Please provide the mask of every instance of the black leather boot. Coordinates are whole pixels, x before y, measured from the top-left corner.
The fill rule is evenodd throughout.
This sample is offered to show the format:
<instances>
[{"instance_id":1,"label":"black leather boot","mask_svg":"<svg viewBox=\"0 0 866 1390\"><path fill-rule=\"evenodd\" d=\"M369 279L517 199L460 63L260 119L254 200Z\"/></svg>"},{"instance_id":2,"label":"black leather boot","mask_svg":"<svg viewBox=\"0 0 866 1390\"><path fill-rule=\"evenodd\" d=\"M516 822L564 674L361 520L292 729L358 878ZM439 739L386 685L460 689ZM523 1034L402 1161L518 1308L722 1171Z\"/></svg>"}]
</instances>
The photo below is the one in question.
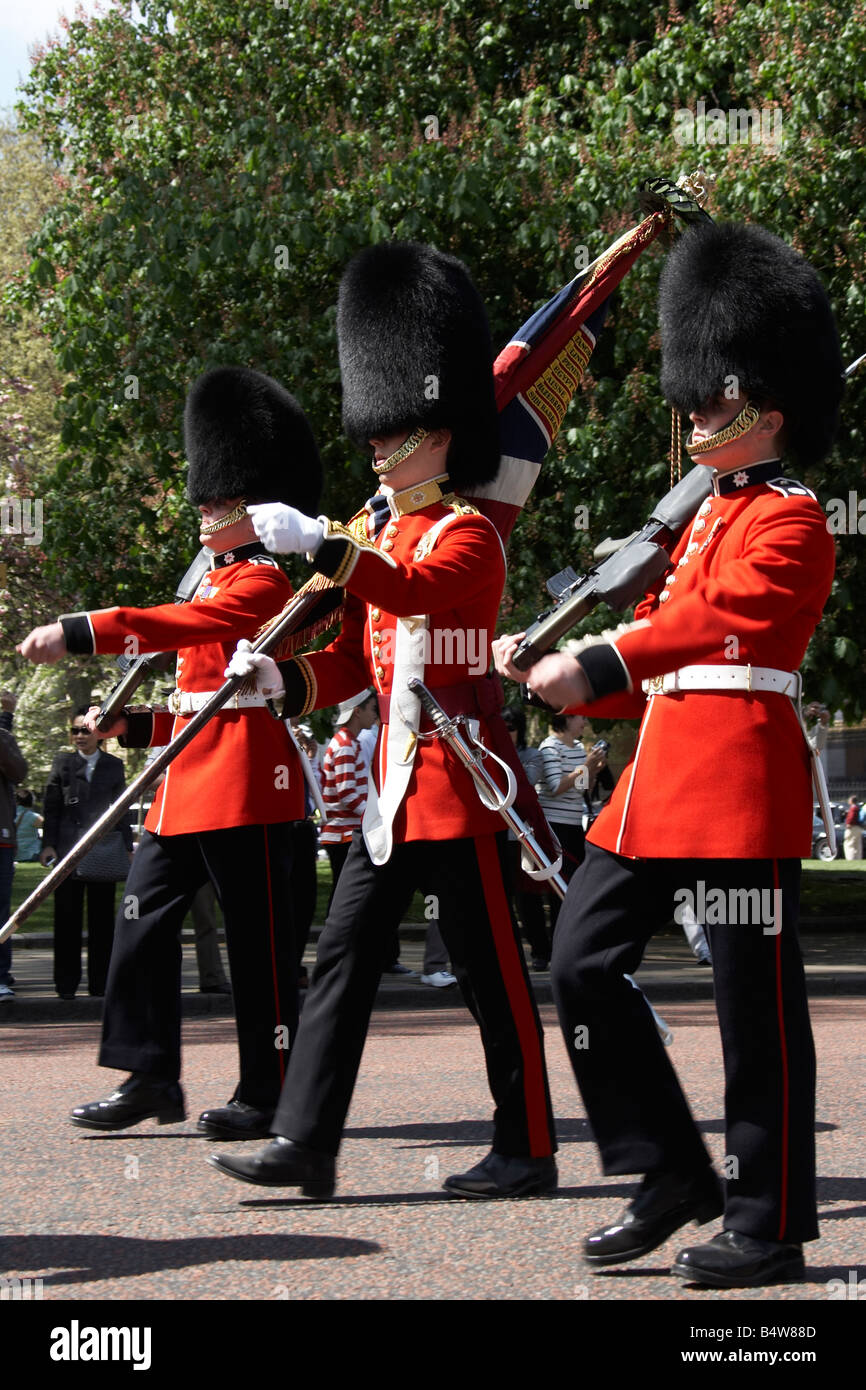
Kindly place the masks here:
<instances>
[{"instance_id":1,"label":"black leather boot","mask_svg":"<svg viewBox=\"0 0 866 1390\"><path fill-rule=\"evenodd\" d=\"M154 1118L161 1124L183 1121L186 1117L183 1092L178 1082L158 1080L140 1073L134 1073L106 1099L76 1107L71 1113L71 1121L78 1126L102 1130L121 1130L135 1125L147 1119Z\"/></svg>"},{"instance_id":2,"label":"black leather boot","mask_svg":"<svg viewBox=\"0 0 866 1390\"><path fill-rule=\"evenodd\" d=\"M320 1200L329 1200L335 1189L335 1160L333 1156L309 1149L281 1136L277 1136L256 1155L244 1156L212 1155L207 1161L222 1172L238 1180L258 1185L300 1187L303 1196Z\"/></svg>"}]
</instances>

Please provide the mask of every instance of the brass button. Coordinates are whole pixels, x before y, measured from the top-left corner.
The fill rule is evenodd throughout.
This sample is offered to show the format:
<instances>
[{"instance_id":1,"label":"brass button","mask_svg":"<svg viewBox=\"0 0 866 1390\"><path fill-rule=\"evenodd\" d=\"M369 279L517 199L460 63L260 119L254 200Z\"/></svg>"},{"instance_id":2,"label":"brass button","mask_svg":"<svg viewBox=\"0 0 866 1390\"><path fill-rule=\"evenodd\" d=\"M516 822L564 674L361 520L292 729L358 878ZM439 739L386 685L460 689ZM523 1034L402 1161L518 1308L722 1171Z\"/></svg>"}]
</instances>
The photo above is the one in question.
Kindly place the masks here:
<instances>
[{"instance_id":1,"label":"brass button","mask_svg":"<svg viewBox=\"0 0 866 1390\"><path fill-rule=\"evenodd\" d=\"M398 533L398 529L396 525L390 524L386 531L386 536L391 537L391 538L396 537Z\"/></svg>"},{"instance_id":2,"label":"brass button","mask_svg":"<svg viewBox=\"0 0 866 1390\"><path fill-rule=\"evenodd\" d=\"M382 544L381 549L385 551L389 551L393 549L393 542L389 540L385 540Z\"/></svg>"},{"instance_id":3,"label":"brass button","mask_svg":"<svg viewBox=\"0 0 866 1390\"><path fill-rule=\"evenodd\" d=\"M665 589L660 593L659 598L659 602L662 603L668 601L671 595L671 591L669 589Z\"/></svg>"},{"instance_id":4,"label":"brass button","mask_svg":"<svg viewBox=\"0 0 866 1390\"><path fill-rule=\"evenodd\" d=\"M375 669L375 672L378 679L383 679L385 675L385 671L383 666L377 665Z\"/></svg>"},{"instance_id":5,"label":"brass button","mask_svg":"<svg viewBox=\"0 0 866 1390\"><path fill-rule=\"evenodd\" d=\"M381 638L380 633L376 632L372 636L372 642L374 646L378 646L381 642Z\"/></svg>"},{"instance_id":6,"label":"brass button","mask_svg":"<svg viewBox=\"0 0 866 1390\"><path fill-rule=\"evenodd\" d=\"M669 586L673 585L676 581L676 575L669 575L665 580L665 585Z\"/></svg>"},{"instance_id":7,"label":"brass button","mask_svg":"<svg viewBox=\"0 0 866 1390\"><path fill-rule=\"evenodd\" d=\"M711 504L710 500L705 500L701 506L698 513L699 516L704 517L710 514L711 510Z\"/></svg>"},{"instance_id":8,"label":"brass button","mask_svg":"<svg viewBox=\"0 0 866 1390\"><path fill-rule=\"evenodd\" d=\"M373 621L378 621L381 617L381 610L378 608L371 608L370 615Z\"/></svg>"},{"instance_id":9,"label":"brass button","mask_svg":"<svg viewBox=\"0 0 866 1390\"><path fill-rule=\"evenodd\" d=\"M700 533L705 529L706 523L703 519L700 518L694 522L693 533Z\"/></svg>"}]
</instances>

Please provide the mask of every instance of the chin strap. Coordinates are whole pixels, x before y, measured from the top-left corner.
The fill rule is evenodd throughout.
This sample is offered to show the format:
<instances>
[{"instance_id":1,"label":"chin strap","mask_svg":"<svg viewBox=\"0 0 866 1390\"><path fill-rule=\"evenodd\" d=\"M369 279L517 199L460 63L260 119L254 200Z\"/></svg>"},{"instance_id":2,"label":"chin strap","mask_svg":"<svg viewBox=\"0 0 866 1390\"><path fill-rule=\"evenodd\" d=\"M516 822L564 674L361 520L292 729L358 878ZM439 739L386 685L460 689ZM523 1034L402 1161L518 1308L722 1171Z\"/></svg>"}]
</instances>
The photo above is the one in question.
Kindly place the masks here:
<instances>
[{"instance_id":1,"label":"chin strap","mask_svg":"<svg viewBox=\"0 0 866 1390\"><path fill-rule=\"evenodd\" d=\"M246 514L246 499L241 499L236 507L219 520L208 525L200 527L200 534L210 536L215 534L242 519Z\"/></svg>"},{"instance_id":2,"label":"chin strap","mask_svg":"<svg viewBox=\"0 0 866 1390\"><path fill-rule=\"evenodd\" d=\"M724 428L698 442L692 442L692 436L686 441L685 448L691 458L701 456L743 436L751 430L760 418L760 408L749 401L741 412Z\"/></svg>"},{"instance_id":3,"label":"chin strap","mask_svg":"<svg viewBox=\"0 0 866 1390\"><path fill-rule=\"evenodd\" d=\"M393 453L379 463L373 462L373 470L378 476L388 473L401 463L417 449L429 433L426 429L419 427L411 433L401 446Z\"/></svg>"}]
</instances>

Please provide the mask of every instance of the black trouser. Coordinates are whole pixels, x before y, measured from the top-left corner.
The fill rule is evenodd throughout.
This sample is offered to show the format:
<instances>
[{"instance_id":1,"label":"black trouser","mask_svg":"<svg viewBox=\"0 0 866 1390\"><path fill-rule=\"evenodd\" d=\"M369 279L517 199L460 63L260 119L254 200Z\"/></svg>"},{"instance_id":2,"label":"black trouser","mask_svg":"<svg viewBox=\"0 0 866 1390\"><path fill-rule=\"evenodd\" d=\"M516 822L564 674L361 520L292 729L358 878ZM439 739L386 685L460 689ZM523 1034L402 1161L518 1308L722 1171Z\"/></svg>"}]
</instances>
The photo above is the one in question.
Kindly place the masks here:
<instances>
[{"instance_id":1,"label":"black trouser","mask_svg":"<svg viewBox=\"0 0 866 1390\"><path fill-rule=\"evenodd\" d=\"M560 874L568 884L585 857L585 838L582 824L551 822L551 828L559 840L563 853L563 861ZM552 892L547 895L550 909L550 937L554 937L563 900L556 893Z\"/></svg>"},{"instance_id":2,"label":"black trouser","mask_svg":"<svg viewBox=\"0 0 866 1390\"><path fill-rule=\"evenodd\" d=\"M336 843L329 843L325 846L330 865L332 884L327 908L329 912L332 903L338 882L350 848L350 841Z\"/></svg>"},{"instance_id":3,"label":"black trouser","mask_svg":"<svg viewBox=\"0 0 866 1390\"><path fill-rule=\"evenodd\" d=\"M274 1125L274 1131L321 1152L337 1153L361 1058L380 973L383 944L398 923L415 887L436 886L441 931L463 995L481 1029L491 1090L496 1102L493 1147L502 1154L544 1156L556 1149L543 1049L543 1036L503 880L505 834L440 842L424 841L395 846L387 864L373 866L358 832L354 837L318 947L317 961Z\"/></svg>"},{"instance_id":4,"label":"black trouser","mask_svg":"<svg viewBox=\"0 0 866 1390\"><path fill-rule=\"evenodd\" d=\"M54 892L54 981L57 994L75 994L81 979L82 924L85 894L87 898L87 930L88 988L91 995L104 995L114 932L114 909L116 884L112 882L88 882L69 876Z\"/></svg>"},{"instance_id":5,"label":"black trouser","mask_svg":"<svg viewBox=\"0 0 866 1390\"><path fill-rule=\"evenodd\" d=\"M540 962L548 962L551 954L551 937L546 923L544 906L547 893L542 889L535 891L523 886L527 881L523 876L521 865L521 847L519 841L509 839L508 843L511 891L520 925L529 944L533 960Z\"/></svg>"},{"instance_id":6,"label":"black trouser","mask_svg":"<svg viewBox=\"0 0 866 1390\"><path fill-rule=\"evenodd\" d=\"M292 854L292 879L294 894L295 941L298 967L302 962L315 912L317 894L317 875L316 871L318 842L315 825L310 819L291 822Z\"/></svg>"},{"instance_id":7,"label":"black trouser","mask_svg":"<svg viewBox=\"0 0 866 1390\"><path fill-rule=\"evenodd\" d=\"M240 1054L240 1080L234 1098L262 1109L272 1109L279 1095L288 1053L283 1043L295 1037L298 1013L297 974L293 929L290 826L280 825L239 827L178 836L158 836L145 832L135 855L118 915L106 993L99 1064L173 1080L180 1076L180 926L197 891L208 878L214 883L224 920Z\"/></svg>"},{"instance_id":8,"label":"black trouser","mask_svg":"<svg viewBox=\"0 0 866 1390\"><path fill-rule=\"evenodd\" d=\"M725 1227L762 1239L797 1242L817 1237L814 1130L815 1059L796 924L799 899L800 860L631 860L589 845L585 862L572 879L554 938L553 987L566 1044L606 1174L644 1173L662 1168L687 1173L706 1166L710 1159L645 1001L623 975L637 970L649 938L691 899L711 941L716 1002L725 1066ZM774 889L780 890L781 930L776 932Z\"/></svg>"},{"instance_id":9,"label":"black trouser","mask_svg":"<svg viewBox=\"0 0 866 1390\"><path fill-rule=\"evenodd\" d=\"M381 969L386 970L399 962L401 948L399 934L399 927L414 895L414 888L406 900L404 909L400 916L394 916L391 929L382 942ZM347 859L352 841L346 841L338 844L328 844L326 848L330 863L332 878L332 886L326 911L330 911L339 878Z\"/></svg>"}]
</instances>

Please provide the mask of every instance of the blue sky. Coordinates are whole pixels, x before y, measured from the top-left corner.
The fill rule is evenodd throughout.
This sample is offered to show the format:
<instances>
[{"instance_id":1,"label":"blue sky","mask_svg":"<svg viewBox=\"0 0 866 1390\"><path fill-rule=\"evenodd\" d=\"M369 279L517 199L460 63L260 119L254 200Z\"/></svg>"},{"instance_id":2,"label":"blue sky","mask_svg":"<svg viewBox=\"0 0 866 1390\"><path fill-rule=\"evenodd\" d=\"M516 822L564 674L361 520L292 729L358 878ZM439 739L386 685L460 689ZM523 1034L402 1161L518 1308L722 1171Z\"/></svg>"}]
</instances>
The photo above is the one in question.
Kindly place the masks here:
<instances>
[{"instance_id":1,"label":"blue sky","mask_svg":"<svg viewBox=\"0 0 866 1390\"><path fill-rule=\"evenodd\" d=\"M62 34L58 21L62 13L73 19L80 8L87 15L110 8L110 0L105 0L98 6L96 0L35 0L3 0L0 10L0 109L6 114L17 99L15 88L29 73L29 46L44 41L49 34Z\"/></svg>"}]
</instances>

